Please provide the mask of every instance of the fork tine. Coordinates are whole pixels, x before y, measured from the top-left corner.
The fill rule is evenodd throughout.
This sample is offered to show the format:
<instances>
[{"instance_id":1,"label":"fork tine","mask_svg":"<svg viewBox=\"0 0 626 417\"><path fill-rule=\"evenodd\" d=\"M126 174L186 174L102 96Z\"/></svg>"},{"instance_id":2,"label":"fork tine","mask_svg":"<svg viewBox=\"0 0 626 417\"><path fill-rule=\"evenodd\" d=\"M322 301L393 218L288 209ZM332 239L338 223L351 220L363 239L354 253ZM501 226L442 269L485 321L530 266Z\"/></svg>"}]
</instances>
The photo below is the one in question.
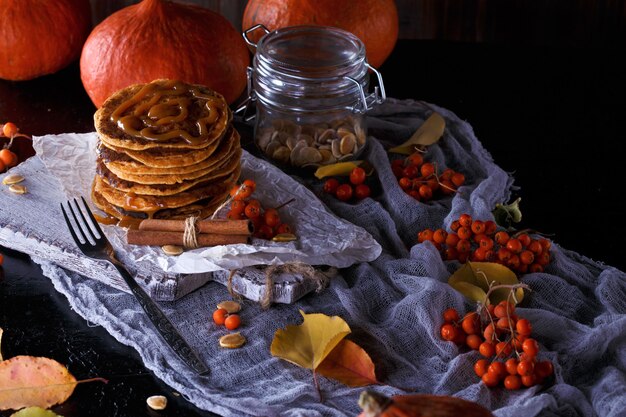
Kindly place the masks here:
<instances>
[{"instance_id":1,"label":"fork tine","mask_svg":"<svg viewBox=\"0 0 626 417\"><path fill-rule=\"evenodd\" d=\"M87 244L88 242L90 245L92 240L95 245L98 239L95 236L88 223L82 211L76 198L73 198L75 208L72 206L71 201L68 201L68 205L76 223L80 229L85 238ZM85 227L81 227L81 224L76 213L77 212L81 219Z\"/></svg>"},{"instance_id":2,"label":"fork tine","mask_svg":"<svg viewBox=\"0 0 626 417\"><path fill-rule=\"evenodd\" d=\"M102 230L97 221L94 217L92 212L83 196L81 196L81 199L84 205L84 206L93 226L100 236L101 238L105 236Z\"/></svg>"},{"instance_id":3,"label":"fork tine","mask_svg":"<svg viewBox=\"0 0 626 417\"><path fill-rule=\"evenodd\" d=\"M74 240L79 247L81 244L81 240L77 235L71 223L64 206L62 202L61 204L61 208L66 222L69 230ZM86 243L89 240L85 239ZM71 210L71 205L70 207L70 212ZM68 205L69 207L69 203L68 201ZM73 211L72 214L73 216Z\"/></svg>"}]
</instances>

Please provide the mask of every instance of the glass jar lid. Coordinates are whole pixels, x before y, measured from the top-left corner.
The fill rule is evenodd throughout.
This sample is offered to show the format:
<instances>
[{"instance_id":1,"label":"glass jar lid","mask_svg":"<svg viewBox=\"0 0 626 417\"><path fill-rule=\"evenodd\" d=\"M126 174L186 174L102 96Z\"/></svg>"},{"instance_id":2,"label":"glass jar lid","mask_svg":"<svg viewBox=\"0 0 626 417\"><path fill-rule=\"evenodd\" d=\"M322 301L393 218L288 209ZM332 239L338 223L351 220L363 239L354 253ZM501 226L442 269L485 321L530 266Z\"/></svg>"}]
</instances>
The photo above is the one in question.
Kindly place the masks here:
<instances>
[{"instance_id":1,"label":"glass jar lid","mask_svg":"<svg viewBox=\"0 0 626 417\"><path fill-rule=\"evenodd\" d=\"M298 26L279 29L263 37L257 45L257 57L259 66L267 66L284 74L300 78L315 80L321 80L330 79L341 76L348 76L358 79L368 70L365 66L365 47L359 38L348 32L337 28L314 26Z\"/></svg>"}]
</instances>

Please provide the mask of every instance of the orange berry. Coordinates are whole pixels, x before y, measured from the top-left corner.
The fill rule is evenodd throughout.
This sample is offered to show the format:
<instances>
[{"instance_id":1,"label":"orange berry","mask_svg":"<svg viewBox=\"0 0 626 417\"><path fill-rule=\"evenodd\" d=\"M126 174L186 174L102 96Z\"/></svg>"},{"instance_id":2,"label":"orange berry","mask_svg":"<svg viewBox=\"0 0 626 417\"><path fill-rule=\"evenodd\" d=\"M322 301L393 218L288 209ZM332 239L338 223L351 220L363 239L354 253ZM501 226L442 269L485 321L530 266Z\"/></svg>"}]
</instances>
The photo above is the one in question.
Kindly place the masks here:
<instances>
[{"instance_id":1,"label":"orange berry","mask_svg":"<svg viewBox=\"0 0 626 417\"><path fill-rule=\"evenodd\" d=\"M478 235L483 234L485 231L485 225L483 221L479 220L474 220L471 225L471 228L472 232Z\"/></svg>"},{"instance_id":2,"label":"orange berry","mask_svg":"<svg viewBox=\"0 0 626 417\"><path fill-rule=\"evenodd\" d=\"M503 358L508 356L512 353L512 348L511 344L507 342L502 341L497 343L495 348L496 352L496 354L499 358Z\"/></svg>"},{"instance_id":3,"label":"orange berry","mask_svg":"<svg viewBox=\"0 0 626 417\"><path fill-rule=\"evenodd\" d=\"M521 319L519 320L518 320L515 326L517 333L524 336L528 336L531 334L532 330L532 326L529 320L525 319Z\"/></svg>"},{"instance_id":4,"label":"orange berry","mask_svg":"<svg viewBox=\"0 0 626 417\"><path fill-rule=\"evenodd\" d=\"M455 220L451 223L450 228L453 232L457 232L461 225L459 220Z\"/></svg>"},{"instance_id":5,"label":"orange berry","mask_svg":"<svg viewBox=\"0 0 626 417\"><path fill-rule=\"evenodd\" d=\"M433 237L434 233L431 229L427 228L418 233L418 243L421 243L428 240L429 241L433 241Z\"/></svg>"},{"instance_id":6,"label":"orange berry","mask_svg":"<svg viewBox=\"0 0 626 417\"><path fill-rule=\"evenodd\" d=\"M505 365L507 372L511 375L517 375L517 367L519 363L519 361L515 358L511 358L505 361Z\"/></svg>"},{"instance_id":7,"label":"orange berry","mask_svg":"<svg viewBox=\"0 0 626 417\"><path fill-rule=\"evenodd\" d=\"M3 125L3 133L6 137L10 138L14 136L18 133L19 129L15 124L11 122L8 122Z\"/></svg>"},{"instance_id":8,"label":"orange berry","mask_svg":"<svg viewBox=\"0 0 626 417\"><path fill-rule=\"evenodd\" d=\"M500 380L504 378L508 373L506 369L505 365L503 362L495 361L488 366L488 373L491 373L497 375L498 379Z\"/></svg>"},{"instance_id":9,"label":"orange berry","mask_svg":"<svg viewBox=\"0 0 626 417\"><path fill-rule=\"evenodd\" d=\"M483 232L487 235L492 235L496 232L497 226L497 224L492 220L489 220L485 221L485 232Z\"/></svg>"},{"instance_id":10,"label":"orange berry","mask_svg":"<svg viewBox=\"0 0 626 417\"><path fill-rule=\"evenodd\" d=\"M528 250L525 250L520 253L519 257L522 264L529 265L533 263L534 259L534 255L532 251Z\"/></svg>"},{"instance_id":11,"label":"orange berry","mask_svg":"<svg viewBox=\"0 0 626 417\"><path fill-rule=\"evenodd\" d=\"M544 251L546 251L550 249L551 245L551 241L547 240L549 239L541 238L543 239L539 239L539 241Z\"/></svg>"},{"instance_id":12,"label":"orange berry","mask_svg":"<svg viewBox=\"0 0 626 417\"><path fill-rule=\"evenodd\" d=\"M281 222L281 220L278 211L274 208L270 208L266 210L265 209L264 217L263 215L266 224L272 228L278 226Z\"/></svg>"},{"instance_id":13,"label":"orange berry","mask_svg":"<svg viewBox=\"0 0 626 417\"><path fill-rule=\"evenodd\" d=\"M526 387L530 387L535 385L536 383L536 376L533 374L529 375L526 375L521 377L521 381L524 386Z\"/></svg>"},{"instance_id":14,"label":"orange berry","mask_svg":"<svg viewBox=\"0 0 626 417\"><path fill-rule=\"evenodd\" d=\"M261 214L261 205L259 201L257 200L249 200L245 207L244 212L247 217L251 219L259 217Z\"/></svg>"},{"instance_id":15,"label":"orange berry","mask_svg":"<svg viewBox=\"0 0 626 417\"><path fill-rule=\"evenodd\" d=\"M5 163L1 160L0 161L0 173L6 171L4 170L8 168L7 167Z\"/></svg>"},{"instance_id":16,"label":"orange berry","mask_svg":"<svg viewBox=\"0 0 626 417\"><path fill-rule=\"evenodd\" d=\"M419 167L423 164L423 157L420 152L414 152L413 154L409 155L406 159L409 164L412 165Z\"/></svg>"},{"instance_id":17,"label":"orange berry","mask_svg":"<svg viewBox=\"0 0 626 417\"><path fill-rule=\"evenodd\" d=\"M446 309L443 313L443 318L445 322L457 322L460 318L459 314L455 308L448 308L450 309Z\"/></svg>"},{"instance_id":18,"label":"orange berry","mask_svg":"<svg viewBox=\"0 0 626 417\"><path fill-rule=\"evenodd\" d=\"M489 364L489 360L485 359L480 359L475 363L474 368L474 370L477 375L477 376L482 377L485 373L486 375L487 371Z\"/></svg>"},{"instance_id":19,"label":"orange berry","mask_svg":"<svg viewBox=\"0 0 626 417\"><path fill-rule=\"evenodd\" d=\"M506 246L507 249L516 254L520 253L522 250L522 244L519 239L515 238L512 238L507 241Z\"/></svg>"},{"instance_id":20,"label":"orange berry","mask_svg":"<svg viewBox=\"0 0 626 417\"><path fill-rule=\"evenodd\" d=\"M456 233L448 233L446 237L445 244L449 246L450 247L456 247L457 244L460 239Z\"/></svg>"},{"instance_id":21,"label":"orange berry","mask_svg":"<svg viewBox=\"0 0 626 417\"><path fill-rule=\"evenodd\" d=\"M0 267L3 263L4 258L2 254L0 252Z\"/></svg>"},{"instance_id":22,"label":"orange berry","mask_svg":"<svg viewBox=\"0 0 626 417\"><path fill-rule=\"evenodd\" d=\"M440 332L442 339L446 340L447 341L453 341L457 336L457 330L452 324L446 323L441 326Z\"/></svg>"},{"instance_id":23,"label":"orange berry","mask_svg":"<svg viewBox=\"0 0 626 417\"><path fill-rule=\"evenodd\" d=\"M418 191L421 197L425 200L429 200L433 197L433 192L432 188L428 185L425 184L420 186Z\"/></svg>"},{"instance_id":24,"label":"orange berry","mask_svg":"<svg viewBox=\"0 0 626 417\"><path fill-rule=\"evenodd\" d=\"M433 234L433 240L438 243L440 243L442 244L446 242L447 234L448 233L444 230L440 228L441 229L437 229Z\"/></svg>"},{"instance_id":25,"label":"orange berry","mask_svg":"<svg viewBox=\"0 0 626 417\"><path fill-rule=\"evenodd\" d=\"M470 335L475 334L480 334L480 320L478 314L474 312L470 312L465 315L461 324L462 327L465 332Z\"/></svg>"},{"instance_id":26,"label":"orange berry","mask_svg":"<svg viewBox=\"0 0 626 417\"><path fill-rule=\"evenodd\" d=\"M544 270L543 266L537 263L534 263L530 265L528 269L530 273L540 273L544 271Z\"/></svg>"},{"instance_id":27,"label":"orange berry","mask_svg":"<svg viewBox=\"0 0 626 417\"><path fill-rule=\"evenodd\" d=\"M521 242L524 247L527 247L531 242L531 237L526 233L522 233L516 237Z\"/></svg>"},{"instance_id":28,"label":"orange berry","mask_svg":"<svg viewBox=\"0 0 626 417\"><path fill-rule=\"evenodd\" d=\"M525 339L522 345L522 348L525 354L529 357L535 357L537 354L539 350L539 346L536 340L531 338Z\"/></svg>"},{"instance_id":29,"label":"orange berry","mask_svg":"<svg viewBox=\"0 0 626 417\"><path fill-rule=\"evenodd\" d=\"M472 217L468 214L462 214L459 218L459 222L461 226L467 227L471 227L472 219Z\"/></svg>"},{"instance_id":30,"label":"orange berry","mask_svg":"<svg viewBox=\"0 0 626 417\"><path fill-rule=\"evenodd\" d=\"M492 358L495 354L495 349L494 345L490 342L486 341L479 346L479 353L483 356L487 358Z\"/></svg>"},{"instance_id":31,"label":"orange berry","mask_svg":"<svg viewBox=\"0 0 626 417\"><path fill-rule=\"evenodd\" d=\"M466 344L469 348L474 350L478 350L483 341L481 337L479 335L475 334L468 334L466 338Z\"/></svg>"},{"instance_id":32,"label":"orange berry","mask_svg":"<svg viewBox=\"0 0 626 417\"><path fill-rule=\"evenodd\" d=\"M522 384L522 382L521 378L517 375L508 375L504 380L504 385L506 389L511 390L516 390L521 388Z\"/></svg>"},{"instance_id":33,"label":"orange berry","mask_svg":"<svg viewBox=\"0 0 626 417\"><path fill-rule=\"evenodd\" d=\"M530 360L525 359L520 361L517 367L517 373L521 376L525 376L532 375L534 371L534 362Z\"/></svg>"},{"instance_id":34,"label":"orange berry","mask_svg":"<svg viewBox=\"0 0 626 417\"><path fill-rule=\"evenodd\" d=\"M495 234L494 238L497 243L502 246L506 245L510 238L509 234L505 231L500 231Z\"/></svg>"},{"instance_id":35,"label":"orange berry","mask_svg":"<svg viewBox=\"0 0 626 417\"><path fill-rule=\"evenodd\" d=\"M226 317L226 318L224 322L225 327L230 330L233 330L239 327L241 323L241 320L238 314L231 314Z\"/></svg>"},{"instance_id":36,"label":"orange berry","mask_svg":"<svg viewBox=\"0 0 626 417\"><path fill-rule=\"evenodd\" d=\"M487 372L481 377L481 379L485 385L489 387L493 387L497 386L500 380L497 375Z\"/></svg>"},{"instance_id":37,"label":"orange berry","mask_svg":"<svg viewBox=\"0 0 626 417\"><path fill-rule=\"evenodd\" d=\"M472 237L472 233L470 228L465 226L461 226L457 231L457 234L459 238L464 240L468 240Z\"/></svg>"},{"instance_id":38,"label":"orange berry","mask_svg":"<svg viewBox=\"0 0 626 417\"><path fill-rule=\"evenodd\" d=\"M528 246L527 245L527 249L531 251L534 255L538 255L542 253L543 249L543 248L540 242L536 240L532 240Z\"/></svg>"},{"instance_id":39,"label":"orange berry","mask_svg":"<svg viewBox=\"0 0 626 417\"><path fill-rule=\"evenodd\" d=\"M226 317L228 316L228 313L226 309L222 308L218 309L216 309L213 313L213 321L218 325L224 325Z\"/></svg>"},{"instance_id":40,"label":"orange berry","mask_svg":"<svg viewBox=\"0 0 626 417\"><path fill-rule=\"evenodd\" d=\"M460 253L464 253L469 254L469 253L471 249L471 244L468 240L464 239L461 240L460 239L456 246L456 250Z\"/></svg>"},{"instance_id":41,"label":"orange berry","mask_svg":"<svg viewBox=\"0 0 626 417\"><path fill-rule=\"evenodd\" d=\"M547 360L546 361L542 361L536 364L535 367L535 373L541 378L546 378L553 374L554 370L552 362L551 362Z\"/></svg>"},{"instance_id":42,"label":"orange berry","mask_svg":"<svg viewBox=\"0 0 626 417\"><path fill-rule=\"evenodd\" d=\"M450 180L456 187L459 187L464 184L465 180L465 176L461 173L458 172L453 174Z\"/></svg>"},{"instance_id":43,"label":"orange berry","mask_svg":"<svg viewBox=\"0 0 626 417\"><path fill-rule=\"evenodd\" d=\"M435 173L435 167L433 163L427 162L423 164L422 164L420 168L420 172L423 177L427 178Z\"/></svg>"},{"instance_id":44,"label":"orange berry","mask_svg":"<svg viewBox=\"0 0 626 417\"><path fill-rule=\"evenodd\" d=\"M0 150L0 161L4 163L6 169L10 168L16 165L17 165L18 159L17 155L15 153L8 149L4 149ZM4 169L0 169L1 172Z\"/></svg>"}]
</instances>

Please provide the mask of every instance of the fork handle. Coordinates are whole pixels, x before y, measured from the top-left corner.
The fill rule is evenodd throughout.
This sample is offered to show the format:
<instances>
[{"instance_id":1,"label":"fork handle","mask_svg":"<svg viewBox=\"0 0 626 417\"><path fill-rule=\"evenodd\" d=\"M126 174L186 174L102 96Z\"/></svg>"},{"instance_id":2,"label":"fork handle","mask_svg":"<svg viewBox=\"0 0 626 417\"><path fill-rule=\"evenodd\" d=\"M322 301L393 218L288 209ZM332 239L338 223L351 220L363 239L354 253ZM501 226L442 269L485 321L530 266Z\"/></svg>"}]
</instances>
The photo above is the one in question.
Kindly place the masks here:
<instances>
[{"instance_id":1,"label":"fork handle","mask_svg":"<svg viewBox=\"0 0 626 417\"><path fill-rule=\"evenodd\" d=\"M122 276L143 309L146 313L156 329L167 343L180 358L190 366L199 374L204 374L208 372L207 366L200 360L164 313L149 296L139 285L123 265L117 262L111 262Z\"/></svg>"}]
</instances>

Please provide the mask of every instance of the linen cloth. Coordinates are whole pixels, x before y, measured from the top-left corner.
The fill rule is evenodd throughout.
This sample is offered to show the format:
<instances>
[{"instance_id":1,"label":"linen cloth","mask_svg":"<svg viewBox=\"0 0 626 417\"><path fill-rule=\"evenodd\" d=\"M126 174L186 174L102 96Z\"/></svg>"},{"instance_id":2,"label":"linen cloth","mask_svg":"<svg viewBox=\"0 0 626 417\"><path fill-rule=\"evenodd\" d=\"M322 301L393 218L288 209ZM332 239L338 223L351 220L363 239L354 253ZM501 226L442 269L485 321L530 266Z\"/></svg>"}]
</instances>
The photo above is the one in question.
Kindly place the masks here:
<instances>
[{"instance_id":1,"label":"linen cloth","mask_svg":"<svg viewBox=\"0 0 626 417\"><path fill-rule=\"evenodd\" d=\"M43 259L35 259L60 292L66 295L72 308L92 323L100 324L120 342L135 347L148 369L200 408L225 416L356 416L360 411L356 401L363 388L350 388L333 380L319 377L324 399L321 403L313 385L311 372L270 355L270 345L276 330L302 321L299 311L341 316L353 330L348 337L366 350L375 363L377 378L386 385L369 387L387 395L406 394L399 387L413 392L452 395L480 403L501 417L564 416L625 416L626 404L626 273L594 261L552 243L552 261L544 273L525 274L521 280L532 288L517 313L533 322L533 335L542 347L538 358L553 360L556 376L544 385L515 391L487 388L474 373L473 365L480 355L440 339L441 313L451 306L462 312L475 308L446 283L450 274L460 266L457 262L444 262L432 243L415 244L418 230L447 226L463 212L486 221L496 203L508 202L514 179L496 165L474 134L471 127L448 110L423 102L389 100L368 117L371 138L364 155L376 168L381 188L370 198L353 205L323 194L320 182L300 177L336 214L366 229L383 246L383 253L374 261L343 269L323 292L309 295L292 305L276 305L265 311L254 302L243 302L241 333L249 340L243 348L231 350L219 348L218 338L228 332L212 324L211 313L217 302L230 298L225 286L212 282L175 302L160 302L162 309L211 369L208 377L197 376L164 345L133 296L63 269ZM441 170L448 166L465 174L467 183L452 197L420 204L402 191L392 173L385 147L405 141L434 110L446 118L445 136L428 150L426 158L436 161Z\"/></svg>"}]
</instances>

